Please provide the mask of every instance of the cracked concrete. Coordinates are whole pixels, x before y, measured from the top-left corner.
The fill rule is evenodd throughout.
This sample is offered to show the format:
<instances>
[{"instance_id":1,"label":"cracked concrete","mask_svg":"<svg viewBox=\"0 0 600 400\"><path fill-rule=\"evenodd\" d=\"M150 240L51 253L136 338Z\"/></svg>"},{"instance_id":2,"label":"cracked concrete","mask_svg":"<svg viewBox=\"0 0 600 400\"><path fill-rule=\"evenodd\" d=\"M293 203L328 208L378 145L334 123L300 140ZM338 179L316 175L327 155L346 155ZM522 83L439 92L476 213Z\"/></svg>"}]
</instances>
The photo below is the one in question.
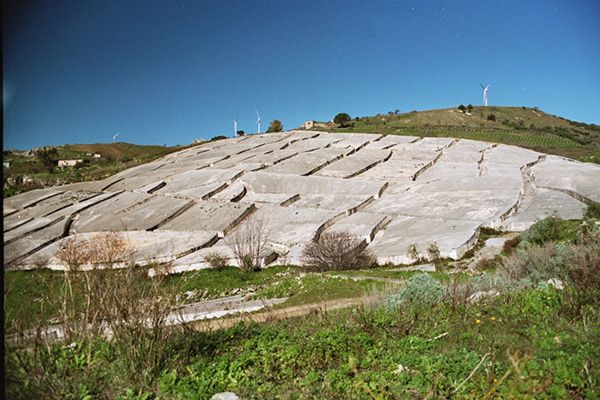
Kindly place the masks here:
<instances>
[{"instance_id":1,"label":"cracked concrete","mask_svg":"<svg viewBox=\"0 0 600 400\"><path fill-rule=\"evenodd\" d=\"M168 262L178 271L208 267L203 258L210 251L218 251L231 259L235 258L226 244L228 237L245 220L253 215L263 218L269 231L270 259L277 255L289 262L299 263L303 246L326 231L346 231L364 240L382 262L409 263L407 248L414 243L423 256L429 244L436 242L442 256L456 258L472 247L482 226L518 231L526 229L537 220L554 213L564 218L581 218L587 204L600 201L600 167L512 146L452 138L421 138L405 136L292 131L243 137L202 144L127 170L101 181L79 183L29 192L6 199L4 203L4 268L62 268L55 256L58 246L70 237L92 238L99 232L122 231L132 249L135 263Z\"/></svg>"}]
</instances>

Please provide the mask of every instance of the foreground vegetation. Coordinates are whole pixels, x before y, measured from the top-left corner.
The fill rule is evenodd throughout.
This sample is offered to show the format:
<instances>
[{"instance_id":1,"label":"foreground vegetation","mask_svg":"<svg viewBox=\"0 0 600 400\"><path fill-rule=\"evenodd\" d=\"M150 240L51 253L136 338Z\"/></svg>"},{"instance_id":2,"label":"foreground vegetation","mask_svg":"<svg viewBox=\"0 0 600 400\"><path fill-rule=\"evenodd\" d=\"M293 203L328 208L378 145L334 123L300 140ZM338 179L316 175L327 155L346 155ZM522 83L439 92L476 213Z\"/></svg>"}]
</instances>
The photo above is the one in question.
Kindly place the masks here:
<instances>
[{"instance_id":1,"label":"foreground vegetation","mask_svg":"<svg viewBox=\"0 0 600 400\"><path fill-rule=\"evenodd\" d=\"M295 268L283 266L255 272L244 272L230 268L203 271L191 276L148 280L143 274L122 276L115 280L98 279L121 295L115 301L103 298L114 334L111 341L97 335L73 335L63 343L46 343L41 336L24 347L9 347L6 358L7 394L9 398L208 398L218 391L234 391L244 398L371 398L599 398L600 385L600 227L594 218L579 223L551 217L541 221L505 248L505 256L471 273L426 273L395 271L385 268L300 274ZM324 299L365 295L365 304L350 309L261 324L247 322L214 332L199 332L192 324L171 329L159 324L144 325L148 315L160 320L160 310L174 298L168 296L193 290L207 297L231 294L233 289L250 286L258 296L271 297L291 296L289 300L304 304ZM69 292L55 288L40 295L28 288L45 272L13 272L6 274L8 283L13 282L11 293L5 293L5 312L31 306L27 303L49 304L43 297ZM336 275L369 276L403 279L403 284L390 285L379 281L353 281ZM44 316L42 309L27 310L20 317L31 315ZM104 275L124 274L128 271L102 271ZM66 282L52 274L59 289ZM597 218L597 210L590 208L587 216ZM69 288L75 288L78 281L72 277ZM69 315L87 315L83 309ZM144 310L139 304L155 305ZM63 316L60 306L56 315Z\"/></svg>"}]
</instances>

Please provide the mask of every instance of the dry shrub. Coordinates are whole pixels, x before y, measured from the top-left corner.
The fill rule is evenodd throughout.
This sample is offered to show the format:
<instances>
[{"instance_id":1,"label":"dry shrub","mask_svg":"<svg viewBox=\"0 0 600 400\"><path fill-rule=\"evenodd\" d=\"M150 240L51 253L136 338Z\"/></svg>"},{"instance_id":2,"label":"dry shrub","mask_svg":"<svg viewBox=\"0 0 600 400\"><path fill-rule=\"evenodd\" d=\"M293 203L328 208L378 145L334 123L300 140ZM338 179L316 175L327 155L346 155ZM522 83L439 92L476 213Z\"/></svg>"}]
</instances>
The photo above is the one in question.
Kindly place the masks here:
<instances>
[{"instance_id":1,"label":"dry shrub","mask_svg":"<svg viewBox=\"0 0 600 400\"><path fill-rule=\"evenodd\" d=\"M505 241L503 245L503 252L504 252L509 255L513 253L521 241L521 236L517 236L513 238Z\"/></svg>"},{"instance_id":2,"label":"dry shrub","mask_svg":"<svg viewBox=\"0 0 600 400\"><path fill-rule=\"evenodd\" d=\"M204 261L209 264L210 268L212 269L219 270L223 269L227 267L228 258L221 254L222 253L214 252L210 252L204 256Z\"/></svg>"},{"instance_id":3,"label":"dry shrub","mask_svg":"<svg viewBox=\"0 0 600 400\"><path fill-rule=\"evenodd\" d=\"M563 261L556 243L552 242L547 242L540 246L533 246L529 247L525 250L520 250L505 258L499 266L498 270L502 276L510 281L515 281L523 279L528 279L535 283L546 281L547 279L561 277L563 270Z\"/></svg>"},{"instance_id":4,"label":"dry shrub","mask_svg":"<svg viewBox=\"0 0 600 400\"><path fill-rule=\"evenodd\" d=\"M104 232L95 235L88 239L74 237L68 238L61 243L56 255L59 260L69 269L73 271L79 270L82 266L91 264L98 265L112 265L118 262L124 262L131 253L131 249L128 243L121 233L115 232Z\"/></svg>"},{"instance_id":5,"label":"dry shrub","mask_svg":"<svg viewBox=\"0 0 600 400\"><path fill-rule=\"evenodd\" d=\"M307 269L311 271L344 270L369 268L378 264L375 255L366 247L365 241L357 238L346 232L327 232L320 235L317 241L313 241L306 245L301 256L301 260Z\"/></svg>"},{"instance_id":6,"label":"dry shrub","mask_svg":"<svg viewBox=\"0 0 600 400\"><path fill-rule=\"evenodd\" d=\"M232 250L236 258L241 269L247 272L260 270L267 252L266 246L269 234L264 220L260 217L253 215L247 219L235 229L227 239L228 244Z\"/></svg>"},{"instance_id":7,"label":"dry shrub","mask_svg":"<svg viewBox=\"0 0 600 400\"><path fill-rule=\"evenodd\" d=\"M168 317L177 302L177 294L184 283L184 279L179 280L176 286L167 291L162 289L162 284L165 277L160 275L153 279L148 278L145 270L138 268L131 262L127 263L123 269L111 269L112 263L130 259L131 249L120 233L104 233L88 240L73 238L65 241L57 253L58 258L68 267L64 273L64 282L60 291L55 298L65 341L74 342L82 339L89 340L99 335L109 338L122 366L124 382L143 387L154 379L164 366L167 357L168 339L174 330L168 328ZM84 270L80 267L90 264L101 265L106 268L98 270Z\"/></svg>"},{"instance_id":8,"label":"dry shrub","mask_svg":"<svg viewBox=\"0 0 600 400\"><path fill-rule=\"evenodd\" d=\"M590 291L600 289L600 232L593 232L582 237L577 244L569 247L566 252L565 263L568 267L566 272L567 278L576 289Z\"/></svg>"}]
</instances>

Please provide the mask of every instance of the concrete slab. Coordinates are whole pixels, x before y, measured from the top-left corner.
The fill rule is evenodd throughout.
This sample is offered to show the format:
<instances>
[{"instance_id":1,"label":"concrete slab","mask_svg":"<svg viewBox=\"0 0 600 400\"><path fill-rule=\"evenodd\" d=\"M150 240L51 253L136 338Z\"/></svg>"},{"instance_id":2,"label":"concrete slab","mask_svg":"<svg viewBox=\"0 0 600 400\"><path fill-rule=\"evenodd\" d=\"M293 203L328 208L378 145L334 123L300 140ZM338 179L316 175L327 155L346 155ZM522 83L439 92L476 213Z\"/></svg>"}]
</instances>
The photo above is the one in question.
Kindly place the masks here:
<instances>
[{"instance_id":1,"label":"concrete slab","mask_svg":"<svg viewBox=\"0 0 600 400\"><path fill-rule=\"evenodd\" d=\"M188 209L162 226L157 230L184 231L216 231L222 237L256 209L253 203L229 203L213 201L198 201Z\"/></svg>"},{"instance_id":2,"label":"concrete slab","mask_svg":"<svg viewBox=\"0 0 600 400\"><path fill-rule=\"evenodd\" d=\"M577 199L585 201L587 199L600 203L600 165L588 163L581 163L556 156L547 156L544 160L531 167L536 186L542 188L550 188L561 191Z\"/></svg>"},{"instance_id":3,"label":"concrete slab","mask_svg":"<svg viewBox=\"0 0 600 400\"><path fill-rule=\"evenodd\" d=\"M102 231L126 231L155 229L167 221L193 204L189 200L130 192L124 192L114 198L100 204L96 207L82 212L73 224L72 231L76 233Z\"/></svg>"},{"instance_id":4,"label":"concrete slab","mask_svg":"<svg viewBox=\"0 0 600 400\"><path fill-rule=\"evenodd\" d=\"M218 239L215 232L198 231L190 232L168 231L156 231L152 232L140 231L123 231L118 234L123 238L128 250L119 254L111 265L117 268L133 264L142 266L151 264L169 262L215 243ZM57 251L66 240L75 240L75 243L83 243L87 241L97 241L104 232L91 232L75 234L52 243L14 266L16 268L27 269L36 263L50 269L63 270L67 268L56 256ZM107 262L101 253L92 263L81 266L83 270L101 267Z\"/></svg>"},{"instance_id":5,"label":"concrete slab","mask_svg":"<svg viewBox=\"0 0 600 400\"><path fill-rule=\"evenodd\" d=\"M415 244L421 257L428 257L427 248L431 243L436 243L440 251L440 256L455 259L459 258L475 243L475 237L479 224L471 221L450 221L442 219L405 217L395 217L385 230L376 235L369 247L377 256L379 263L409 264L415 261L408 256L408 249L410 245Z\"/></svg>"},{"instance_id":6,"label":"concrete slab","mask_svg":"<svg viewBox=\"0 0 600 400\"><path fill-rule=\"evenodd\" d=\"M325 230L325 232L346 232L357 238L364 239L367 243L371 242L379 231L385 228L391 219L388 215L379 213L357 212L347 217L342 218Z\"/></svg>"},{"instance_id":7,"label":"concrete slab","mask_svg":"<svg viewBox=\"0 0 600 400\"><path fill-rule=\"evenodd\" d=\"M516 211L513 215L502 223L502 228L511 231L522 231L527 229L537 221L546 217L553 215L557 215L564 219L582 219L587 205L564 193L553 190L541 189L537 188L534 193L531 202L525 207Z\"/></svg>"}]
</instances>

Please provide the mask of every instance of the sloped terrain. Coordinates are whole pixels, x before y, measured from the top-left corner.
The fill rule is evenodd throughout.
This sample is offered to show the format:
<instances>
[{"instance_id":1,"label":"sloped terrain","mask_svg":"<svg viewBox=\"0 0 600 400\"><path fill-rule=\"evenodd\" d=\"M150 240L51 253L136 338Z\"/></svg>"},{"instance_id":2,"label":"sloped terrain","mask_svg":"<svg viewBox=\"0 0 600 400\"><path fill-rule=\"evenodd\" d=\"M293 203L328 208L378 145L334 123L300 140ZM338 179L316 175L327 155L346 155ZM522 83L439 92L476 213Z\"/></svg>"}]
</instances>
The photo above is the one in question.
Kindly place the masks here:
<instances>
[{"instance_id":1,"label":"sloped terrain","mask_svg":"<svg viewBox=\"0 0 600 400\"><path fill-rule=\"evenodd\" d=\"M231 258L231 252L226 244L229 237L247 218L261 218L266 226L272 258L279 257L297 265L304 245L327 231L346 231L364 240L377 256L380 263L404 263L413 261L408 255L408 247L414 244L424 257L429 244L436 243L442 257L459 258L472 247L481 227L523 230L540 218L553 213L565 218L580 218L587 203L600 202L600 166L506 145L454 138L293 131L249 136L208 143L169 154L155 161L128 169L101 181L85 182L27 192L4 201L4 268L63 267L55 257L57 249L69 237L92 239L100 232L110 231L121 232L133 250L132 256L137 264L171 262L178 271L205 267L204 258L207 252L215 250Z\"/></svg>"},{"instance_id":2,"label":"sloped terrain","mask_svg":"<svg viewBox=\"0 0 600 400\"><path fill-rule=\"evenodd\" d=\"M343 132L367 132L385 134L410 135L430 137L450 137L489 141L523 147L536 151L573 158L582 161L600 163L600 126L573 121L546 113L538 108L493 106L485 107L468 107L456 108L416 111L396 114L392 112L373 116L356 117L345 127L341 128L331 123L321 125L332 131Z\"/></svg>"}]
</instances>

